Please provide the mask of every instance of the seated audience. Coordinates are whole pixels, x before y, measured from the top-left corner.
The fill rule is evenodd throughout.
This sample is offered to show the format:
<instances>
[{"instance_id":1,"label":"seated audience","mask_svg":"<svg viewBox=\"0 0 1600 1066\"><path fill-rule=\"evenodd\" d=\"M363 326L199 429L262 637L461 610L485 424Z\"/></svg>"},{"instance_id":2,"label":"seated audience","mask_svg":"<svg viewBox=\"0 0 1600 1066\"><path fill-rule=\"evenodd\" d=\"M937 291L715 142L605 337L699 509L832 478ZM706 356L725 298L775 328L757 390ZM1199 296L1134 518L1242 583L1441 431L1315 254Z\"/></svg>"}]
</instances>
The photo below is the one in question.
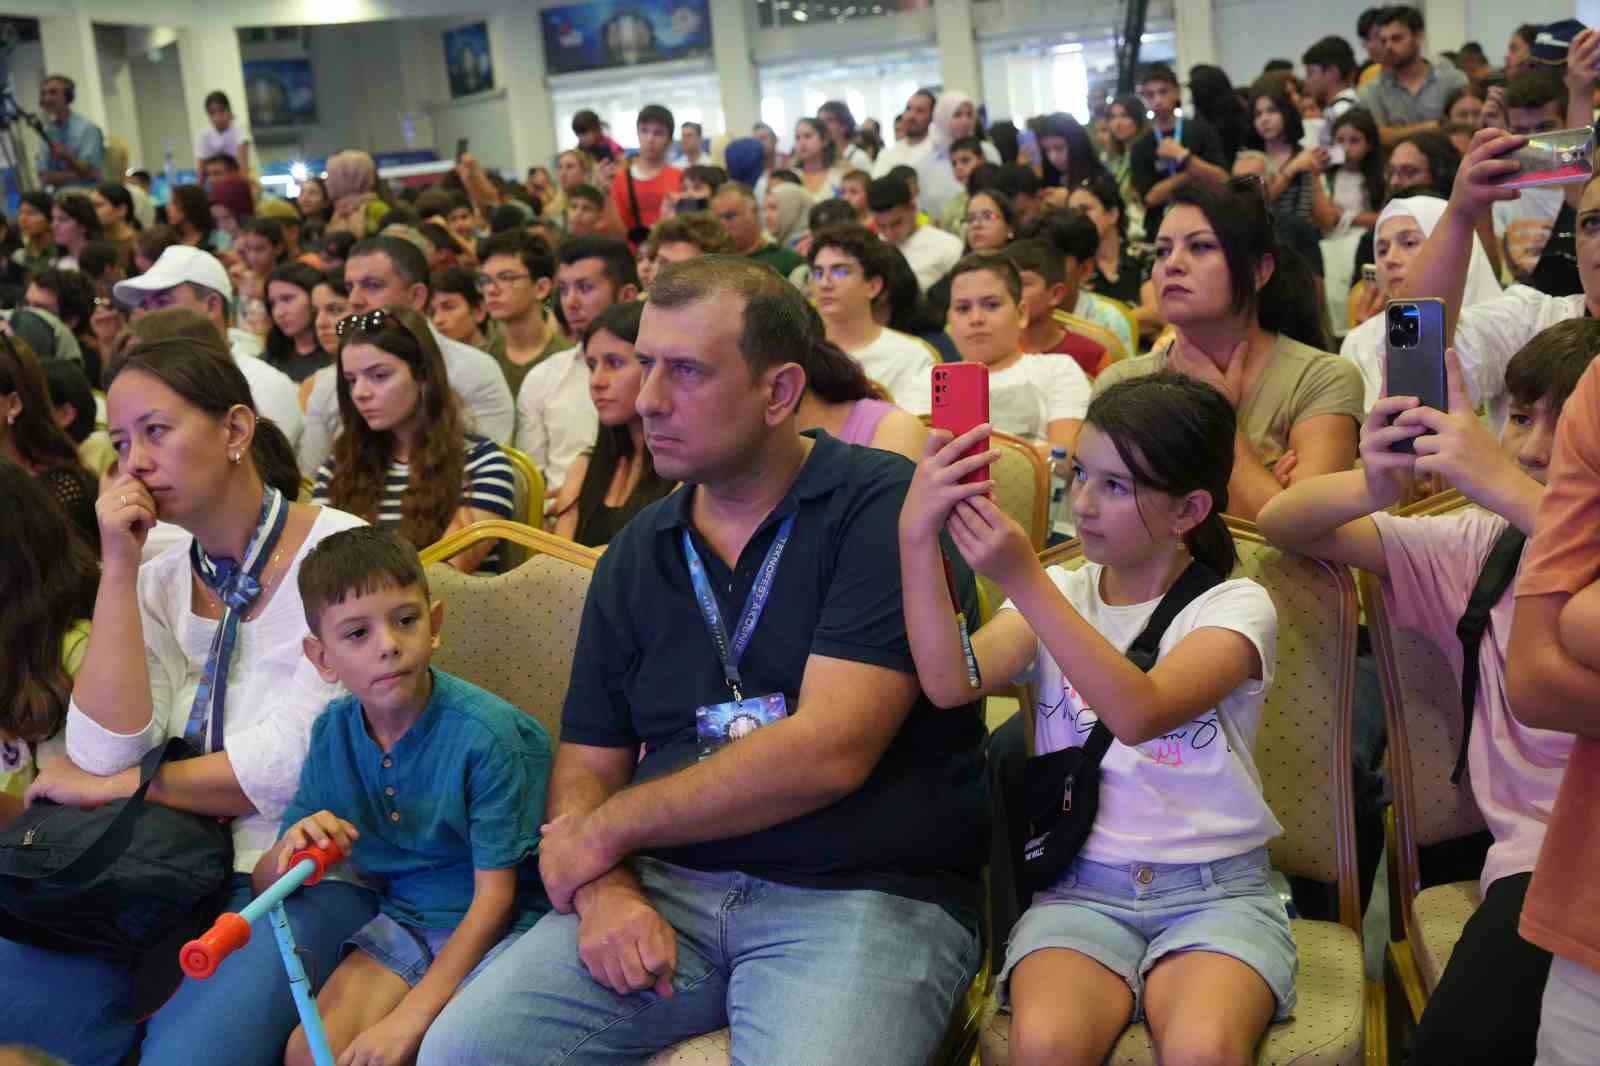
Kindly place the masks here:
<instances>
[{"instance_id":1,"label":"seated audience","mask_svg":"<svg viewBox=\"0 0 1600 1066\"><path fill-rule=\"evenodd\" d=\"M610 543L639 511L673 490L674 484L658 475L644 441L643 420L635 407L643 375L634 351L643 302L634 300L614 304L591 320L583 336L583 359L589 373L589 392L600 426L592 448L573 460L554 506L554 533L596 548Z\"/></svg>"},{"instance_id":2,"label":"seated audience","mask_svg":"<svg viewBox=\"0 0 1600 1066\"><path fill-rule=\"evenodd\" d=\"M1217 388L1237 412L1237 461L1230 479L1228 512L1253 520L1263 504L1287 484L1315 475L1350 469L1356 457L1357 431L1364 414L1360 373L1354 366L1327 353L1316 289L1301 256L1283 253L1259 194L1191 181L1174 190L1158 236L1152 281L1165 319L1175 327L1174 341L1153 353L1114 364L1094 381L1096 394L1123 380L1170 368Z\"/></svg>"},{"instance_id":3,"label":"seated audience","mask_svg":"<svg viewBox=\"0 0 1600 1066\"><path fill-rule=\"evenodd\" d=\"M295 851L328 840L338 845L347 863L364 881L380 885L377 916L353 935L316 1003L332 1054L388 1062L411 1061L429 1025L451 998L550 908L539 883L535 859L551 759L551 740L533 716L465 680L428 666L444 620L444 602L433 600L415 548L390 532L367 528L334 533L309 552L297 578L309 632L304 651L325 681L347 688L313 724L297 791L283 816L284 834L256 863L252 881L259 892L284 874ZM290 1036L285 1066L305 1066L316 1060L303 1027ZM406 811L399 819L384 816L384 808Z\"/></svg>"},{"instance_id":4,"label":"seated audience","mask_svg":"<svg viewBox=\"0 0 1600 1066\"><path fill-rule=\"evenodd\" d=\"M48 343L41 344L29 337L29 343L40 358L64 358L83 363L93 380L99 380L102 358L89 325L98 299L94 283L81 271L51 268L33 278L24 292L23 301L29 310L46 312L51 335ZM20 328L20 323L13 314L13 328ZM86 345L81 336L89 333L90 343Z\"/></svg>"},{"instance_id":5,"label":"seated audience","mask_svg":"<svg viewBox=\"0 0 1600 1066\"><path fill-rule=\"evenodd\" d=\"M803 117L796 121L792 165L801 178L802 185L813 202L829 199L839 195L841 182L849 168L840 157L838 147L828 135L825 123L819 118Z\"/></svg>"},{"instance_id":6,"label":"seated audience","mask_svg":"<svg viewBox=\"0 0 1600 1066\"><path fill-rule=\"evenodd\" d=\"M783 182L770 182L765 194L763 217L765 228L776 245L798 252L796 247L805 234L809 212L816 200L799 185Z\"/></svg>"},{"instance_id":7,"label":"seated audience","mask_svg":"<svg viewBox=\"0 0 1600 1066\"><path fill-rule=\"evenodd\" d=\"M568 191L564 220L567 233L575 238L600 234L605 228L605 214L606 204L604 194L597 186L581 184Z\"/></svg>"},{"instance_id":8,"label":"seated audience","mask_svg":"<svg viewBox=\"0 0 1600 1066\"><path fill-rule=\"evenodd\" d=\"M242 232L242 227L254 218L254 196L250 183L242 177L228 176L210 179L207 183L208 211L213 227L210 240L219 251L232 251Z\"/></svg>"},{"instance_id":9,"label":"seated audience","mask_svg":"<svg viewBox=\"0 0 1600 1066\"><path fill-rule=\"evenodd\" d=\"M1418 195L1391 199L1379 217L1376 232L1377 285L1370 289L1365 305L1360 311L1364 320L1347 334L1341 345L1340 355L1359 366L1364 386L1364 409L1371 410L1382 394L1387 348L1387 319L1384 311L1387 301L1401 291L1415 260L1446 210L1447 202L1434 196ZM1498 298L1503 293L1479 241L1474 235L1462 295L1463 307L1475 306Z\"/></svg>"},{"instance_id":10,"label":"seated audience","mask_svg":"<svg viewBox=\"0 0 1600 1066\"><path fill-rule=\"evenodd\" d=\"M1070 356L1091 380L1113 360L1113 350L1120 347L1120 341L1098 324L1062 309L1075 304L1080 278L1085 268L1072 259L1064 260L1047 241L1034 238L1012 242L1002 252L1018 269L1022 282L1022 303L1028 320L1020 338L1021 351Z\"/></svg>"},{"instance_id":11,"label":"seated audience","mask_svg":"<svg viewBox=\"0 0 1600 1066\"><path fill-rule=\"evenodd\" d=\"M988 369L990 422L994 428L1037 444L1046 453L1053 445L1071 450L1090 395L1090 382L1076 361L1026 353L1020 342L1027 320L1021 277L1015 264L1002 253L974 253L963 258L953 273L947 326L963 361L983 363Z\"/></svg>"},{"instance_id":12,"label":"seated audience","mask_svg":"<svg viewBox=\"0 0 1600 1066\"><path fill-rule=\"evenodd\" d=\"M878 323L873 310L885 291L890 266L887 248L881 240L860 226L844 225L818 231L810 249L812 298L823 322L826 340L856 361L867 378L886 393L885 398L916 416L931 414L931 370L937 359L927 345L916 338Z\"/></svg>"},{"instance_id":13,"label":"seated audience","mask_svg":"<svg viewBox=\"0 0 1600 1066\"><path fill-rule=\"evenodd\" d=\"M301 650L307 627L295 579L305 550L329 534L361 523L350 514L293 503L264 479L264 469L293 464L292 449L270 421L256 417L249 383L224 348L186 339L145 344L111 373L106 402L121 469L97 500L102 564L88 649L77 673L66 721L66 757L44 762L28 794L33 799L89 808L129 796L138 785L139 759L171 737L186 736L202 755L161 767L144 802L231 819L234 871L221 909L237 912L252 896L248 873L277 836L279 819L295 793L311 723L339 690L321 679ZM208 981L184 980L162 1006L170 987L147 976L132 981L129 964L0 941L0 987L9 1006L7 1035L77 1063L116 1063L138 1053L146 1063L191 1061L197 1047L231 1063L276 1066L297 1019L274 938L257 935ZM284 901L300 948L314 958L329 959L376 911L370 890L329 879ZM193 537L141 567L142 544L158 519L187 530ZM227 677L226 691L201 684L204 676ZM326 977L327 967L314 967L313 984Z\"/></svg>"},{"instance_id":14,"label":"seated audience","mask_svg":"<svg viewBox=\"0 0 1600 1066\"><path fill-rule=\"evenodd\" d=\"M571 463L595 442L598 422L589 391L589 374L581 344L548 357L529 372L516 396L517 418L516 448L529 456L544 474L547 496L563 487ZM625 243L611 237L570 238L560 246L556 271L556 293L570 336L582 337L599 314L611 305L639 299L640 289L634 258Z\"/></svg>"},{"instance_id":15,"label":"seated audience","mask_svg":"<svg viewBox=\"0 0 1600 1066\"><path fill-rule=\"evenodd\" d=\"M797 252L774 239L764 228L762 205L750 187L736 180L731 180L719 189L711 201L710 210L724 226L732 239L737 253L765 264L787 279L805 261Z\"/></svg>"},{"instance_id":16,"label":"seated audience","mask_svg":"<svg viewBox=\"0 0 1600 1066\"><path fill-rule=\"evenodd\" d=\"M53 230L54 200L48 192L35 190L22 193L16 215L20 244L11 254L11 261L23 272L22 283L49 270L63 254L55 242Z\"/></svg>"},{"instance_id":17,"label":"seated audience","mask_svg":"<svg viewBox=\"0 0 1600 1066\"><path fill-rule=\"evenodd\" d=\"M237 258L229 273L241 298L265 299L266 280L277 267L290 259L282 225L268 218L253 217L239 224L232 250Z\"/></svg>"},{"instance_id":18,"label":"seated audience","mask_svg":"<svg viewBox=\"0 0 1600 1066\"><path fill-rule=\"evenodd\" d=\"M513 517L516 483L511 464L494 441L468 434L458 399L450 387L443 357L425 317L409 306L391 305L348 317L342 322L336 381L343 424L330 457L315 473L312 502L333 506L397 533L419 550L476 521ZM487 541L452 557L449 564L469 574L492 559L497 545Z\"/></svg>"},{"instance_id":19,"label":"seated audience","mask_svg":"<svg viewBox=\"0 0 1600 1066\"><path fill-rule=\"evenodd\" d=\"M1150 260L1147 254L1135 254L1128 238L1129 220L1127 206L1115 184L1106 176L1092 176L1070 191L1068 206L1083 211L1094 225L1099 238L1094 258L1094 269L1083 285L1088 291L1117 300L1136 309L1140 302L1140 287L1149 274Z\"/></svg>"},{"instance_id":20,"label":"seated audience","mask_svg":"<svg viewBox=\"0 0 1600 1066\"><path fill-rule=\"evenodd\" d=\"M249 383L259 411L268 416L293 446L302 440L304 423L296 385L286 374L256 356L257 352L229 328L229 309L234 290L223 266L214 256L195 248L178 245L168 248L147 273L120 282L113 288L117 301L134 309L134 317L151 312L170 309L189 309L205 314L231 343L233 359Z\"/></svg>"},{"instance_id":21,"label":"seated audience","mask_svg":"<svg viewBox=\"0 0 1600 1066\"><path fill-rule=\"evenodd\" d=\"M545 1062L550 1048L582 1047L583 1058L629 1061L730 1023L741 1058L760 1063L853 1061L869 1046L876 1062L924 1062L934 1051L979 959L976 924L989 827L981 766L982 722L973 706L938 714L919 692L901 621L895 526L912 469L901 457L794 432L806 347L813 339L803 296L772 272L734 257L703 257L664 269L643 312L638 348L644 375L638 405L658 474L688 484L640 513L606 549L589 590L540 845L540 871L556 913L547 915L448 1005L424 1040L418 1065ZM771 595L746 655L742 639L725 671L690 585L701 584L731 628L758 574ZM754 920L723 927L720 911L730 891L743 893ZM975 610L974 586L963 567L956 578L964 609ZM735 571L735 562L765 554L767 566Z\"/></svg>"},{"instance_id":22,"label":"seated audience","mask_svg":"<svg viewBox=\"0 0 1600 1066\"><path fill-rule=\"evenodd\" d=\"M1277 615L1267 591L1249 579L1225 580L1237 561L1233 538L1225 524L1238 433L1230 403L1206 384L1168 371L1107 387L1089 406L1073 460L1072 499L1087 565L1042 569L1025 531L987 496L987 486L957 481L993 456L961 457L984 433L933 434L899 520L905 618L920 683L936 705L949 707L1024 680L1039 686L1040 706L1061 711L1037 717L1033 749L1044 754L1084 743L1090 726L1110 745L1099 765L1099 806L1080 851L1047 875L1053 887L1036 894L1011 933L999 979L999 1002L1011 1012L1009 1053L1022 1063L1101 1062L1127 1025L1144 1016L1161 1061L1248 1062L1268 1025L1294 1012L1297 949L1284 904L1268 880L1267 843L1284 831L1265 801L1251 751L1276 666ZM940 542L945 531L969 565L998 584L1007 601L969 643L979 685L970 679L942 570ZM1144 673L1125 652L1167 596L1189 601L1167 627L1154 668ZM1201 742L1221 732L1227 743Z\"/></svg>"},{"instance_id":23,"label":"seated audience","mask_svg":"<svg viewBox=\"0 0 1600 1066\"><path fill-rule=\"evenodd\" d=\"M1329 195L1341 214L1341 227L1372 228L1376 223L1377 213L1388 198L1383 152L1375 122L1364 108L1352 107L1331 122L1333 144L1343 153L1344 161L1328 173Z\"/></svg>"},{"instance_id":24,"label":"seated audience","mask_svg":"<svg viewBox=\"0 0 1600 1066\"><path fill-rule=\"evenodd\" d=\"M0 829L12 821L23 809L24 795L40 765L65 753L63 730L75 675L83 659L99 576L96 556L38 478L15 461L0 456L0 540L8 546L0 556L0 597L7 607L0 615L0 637L7 652L0 660Z\"/></svg>"},{"instance_id":25,"label":"seated audience","mask_svg":"<svg viewBox=\"0 0 1600 1066\"><path fill-rule=\"evenodd\" d=\"M51 224L52 237L60 253L51 265L61 269L77 270L78 266L77 258L86 243L102 238L102 229L97 215L87 196L81 193L69 193L56 198L52 209Z\"/></svg>"},{"instance_id":26,"label":"seated audience","mask_svg":"<svg viewBox=\"0 0 1600 1066\"><path fill-rule=\"evenodd\" d=\"M317 371L333 363L333 355L319 343L315 320L314 291L324 278L319 272L301 262L289 261L273 269L267 277L265 295L272 326L267 338L262 360L281 371L297 384L303 383Z\"/></svg>"},{"instance_id":27,"label":"seated audience","mask_svg":"<svg viewBox=\"0 0 1600 1066\"><path fill-rule=\"evenodd\" d=\"M404 305L422 313L429 304L429 275L424 254L413 244L394 236L378 235L353 244L342 271L349 290L347 312L359 315L383 306ZM503 374L490 355L435 333L433 337L445 360L449 386L459 398L466 429L497 443L510 442L514 431L515 405ZM304 437L298 450L301 470L309 476L328 458L343 422L333 366L316 373L307 401Z\"/></svg>"},{"instance_id":28,"label":"seated audience","mask_svg":"<svg viewBox=\"0 0 1600 1066\"><path fill-rule=\"evenodd\" d=\"M915 462L920 460L927 431L920 419L894 404L879 385L867 377L860 364L819 334L801 363L806 375L806 386L795 412L796 428L802 432L818 428L845 443L873 447L900 454Z\"/></svg>"},{"instance_id":29,"label":"seated audience","mask_svg":"<svg viewBox=\"0 0 1600 1066\"><path fill-rule=\"evenodd\" d=\"M1258 83L1249 91L1253 126L1245 146L1263 153L1266 161L1265 185L1267 198L1276 215L1294 214L1323 232L1332 229L1340 219L1321 175L1327 164L1328 151L1319 145L1301 148L1305 133L1300 114L1279 90L1268 84Z\"/></svg>"},{"instance_id":30,"label":"seated audience","mask_svg":"<svg viewBox=\"0 0 1600 1066\"><path fill-rule=\"evenodd\" d=\"M867 193L872 179L870 173L863 168L846 172L841 182L840 199L848 203L854 211L855 222L871 229L873 222Z\"/></svg>"},{"instance_id":31,"label":"seated audience","mask_svg":"<svg viewBox=\"0 0 1600 1066\"><path fill-rule=\"evenodd\" d=\"M1600 544L1596 543L1595 515L1600 501L1600 373L1591 363L1563 411L1536 529L1519 575L1507 662L1507 688L1512 713L1523 726L1575 734L1566 774L1558 791L1522 911L1518 932L1525 941L1554 953L1543 997L1537 1040L1538 1062L1551 1066L1580 1066L1593 1056L1600 1013L1600 936L1592 906L1592 873L1600 864L1596 828L1600 813L1590 784L1600 770L1596 693L1600 691L1599 613Z\"/></svg>"},{"instance_id":32,"label":"seated audience","mask_svg":"<svg viewBox=\"0 0 1600 1066\"><path fill-rule=\"evenodd\" d=\"M337 325L348 313L349 292L341 272L322 274L312 291L312 300L314 311L314 321L319 346L325 352L336 352L338 347ZM307 396L310 390L304 390Z\"/></svg>"},{"instance_id":33,"label":"seated audience","mask_svg":"<svg viewBox=\"0 0 1600 1066\"><path fill-rule=\"evenodd\" d=\"M734 244L725 227L708 210L678 214L658 222L644 246L650 259L664 265L707 254L735 254Z\"/></svg>"},{"instance_id":34,"label":"seated audience","mask_svg":"<svg viewBox=\"0 0 1600 1066\"><path fill-rule=\"evenodd\" d=\"M500 340L499 350L490 349L504 375L513 397L517 396L530 370L552 355L573 346L546 316L544 304L552 289L557 263L548 243L519 231L497 235L484 243L480 250L481 260L477 283L485 308Z\"/></svg>"},{"instance_id":35,"label":"seated audience","mask_svg":"<svg viewBox=\"0 0 1600 1066\"><path fill-rule=\"evenodd\" d=\"M687 167L684 171L682 196L705 201L707 206L716 193L729 179L728 171L718 166L701 164Z\"/></svg>"},{"instance_id":36,"label":"seated audience","mask_svg":"<svg viewBox=\"0 0 1600 1066\"><path fill-rule=\"evenodd\" d=\"M134 204L132 196L124 185L114 182L101 183L89 192L89 199L101 227L101 238L116 245L126 261L131 264L134 240L141 226L134 214Z\"/></svg>"},{"instance_id":37,"label":"seated audience","mask_svg":"<svg viewBox=\"0 0 1600 1066\"><path fill-rule=\"evenodd\" d=\"M337 152L327 160L325 185L330 213L323 234L347 233L356 241L376 235L390 209L376 194L377 179L376 164L368 153L354 149Z\"/></svg>"},{"instance_id":38,"label":"seated audience","mask_svg":"<svg viewBox=\"0 0 1600 1066\"><path fill-rule=\"evenodd\" d=\"M1068 208L1048 211L1023 232L1025 237L1046 240L1062 258L1064 271L1079 279L1086 276L1098 254L1099 231L1083 211ZM1073 301L1062 308L1080 319L1095 323L1116 336L1127 355L1137 352L1137 337L1126 308L1120 307L1113 299L1090 291L1080 283L1073 287Z\"/></svg>"},{"instance_id":39,"label":"seated audience","mask_svg":"<svg viewBox=\"0 0 1600 1066\"><path fill-rule=\"evenodd\" d=\"M212 240L212 222L209 200L204 189L194 185L178 185L171 188L165 210L166 224L177 232L179 243L209 252L217 249Z\"/></svg>"},{"instance_id":40,"label":"seated audience","mask_svg":"<svg viewBox=\"0 0 1600 1066\"><path fill-rule=\"evenodd\" d=\"M1143 234L1143 211L1142 200L1132 181L1131 164L1131 146L1146 130L1146 108L1138 96L1132 93L1113 98L1107 109L1106 136L1104 140L1103 161L1115 183L1130 223L1139 223L1136 232Z\"/></svg>"},{"instance_id":41,"label":"seated audience","mask_svg":"<svg viewBox=\"0 0 1600 1066\"><path fill-rule=\"evenodd\" d=\"M98 548L99 527L94 515L95 482L89 471L81 464L75 443L58 422L43 369L31 348L22 340L0 332L0 457L10 460L37 478L91 548Z\"/></svg>"},{"instance_id":42,"label":"seated audience","mask_svg":"<svg viewBox=\"0 0 1600 1066\"><path fill-rule=\"evenodd\" d=\"M1368 570L1383 579L1391 625L1423 634L1445 653L1455 674L1464 669L1456 625L1492 552L1520 549L1532 533L1563 405L1600 345L1600 322L1573 319L1535 335L1506 368L1513 415L1497 444L1477 419L1454 357L1447 363L1450 391L1448 412L1421 406L1413 396L1379 398L1362 429L1363 469L1303 480L1269 502L1258 519L1268 540L1287 548ZM1411 1061L1421 1064L1533 1063L1540 1003L1551 955L1517 936L1518 917L1572 745L1571 735L1523 727L1509 713L1505 681L1515 583L1496 602L1484 644L1474 659L1476 692L1466 756L1473 797L1494 838L1480 877L1480 905L1456 944L1412 1041ZM1394 518L1385 508L1404 502L1417 478L1441 476L1478 506L1447 515L1424 518ZM1416 454L1392 450L1398 441L1411 441ZM1449 787L1444 781L1423 781L1423 790Z\"/></svg>"},{"instance_id":43,"label":"seated audience","mask_svg":"<svg viewBox=\"0 0 1600 1066\"><path fill-rule=\"evenodd\" d=\"M80 465L96 480L116 462L116 454L106 433L96 428L97 406L93 390L81 364L62 358L40 360L56 424L73 440Z\"/></svg>"},{"instance_id":44,"label":"seated audience","mask_svg":"<svg viewBox=\"0 0 1600 1066\"><path fill-rule=\"evenodd\" d=\"M478 290L477 270L463 266L451 266L431 272L429 315L433 328L446 337L496 356L497 362L504 349L504 341L488 317L483 294Z\"/></svg>"},{"instance_id":45,"label":"seated audience","mask_svg":"<svg viewBox=\"0 0 1600 1066\"><path fill-rule=\"evenodd\" d=\"M821 121L827 139L835 149L836 158L851 168L870 167L872 160L854 141L857 130L857 122L848 104L841 100L831 98L817 108L817 118Z\"/></svg>"},{"instance_id":46,"label":"seated audience","mask_svg":"<svg viewBox=\"0 0 1600 1066\"><path fill-rule=\"evenodd\" d=\"M921 224L918 219L916 201L910 186L900 178L888 176L874 180L869 188L869 203L879 235L902 253L910 264L921 288L926 291L947 274L961 257L963 246L960 239L933 226Z\"/></svg>"},{"instance_id":47,"label":"seated audience","mask_svg":"<svg viewBox=\"0 0 1600 1066\"><path fill-rule=\"evenodd\" d=\"M995 251L1005 247L1015 236L1017 225L1016 213L1004 195L993 189L985 189L970 195L967 199L966 209L962 219L964 246L968 252Z\"/></svg>"},{"instance_id":48,"label":"seated audience","mask_svg":"<svg viewBox=\"0 0 1600 1066\"><path fill-rule=\"evenodd\" d=\"M331 217L332 205L326 181L321 176L310 176L300 184L294 204L303 221L303 233L307 243L313 245L321 241L326 235L325 227ZM323 263L324 269L331 269L331 264Z\"/></svg>"}]
</instances>

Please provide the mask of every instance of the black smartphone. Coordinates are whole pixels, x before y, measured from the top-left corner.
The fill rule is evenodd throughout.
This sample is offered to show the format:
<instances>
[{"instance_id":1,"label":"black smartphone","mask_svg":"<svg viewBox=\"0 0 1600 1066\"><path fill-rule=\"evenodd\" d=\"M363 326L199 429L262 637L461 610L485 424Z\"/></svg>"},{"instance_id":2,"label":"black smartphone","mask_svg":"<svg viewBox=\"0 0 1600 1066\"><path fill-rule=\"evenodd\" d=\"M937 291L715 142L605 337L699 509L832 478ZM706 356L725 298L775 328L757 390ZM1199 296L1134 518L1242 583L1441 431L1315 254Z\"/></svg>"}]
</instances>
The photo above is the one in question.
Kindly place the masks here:
<instances>
[{"instance_id":1,"label":"black smartphone","mask_svg":"<svg viewBox=\"0 0 1600 1066\"><path fill-rule=\"evenodd\" d=\"M455 161L458 162L468 153L469 138L462 137L457 140L456 144Z\"/></svg>"},{"instance_id":2,"label":"black smartphone","mask_svg":"<svg viewBox=\"0 0 1600 1066\"><path fill-rule=\"evenodd\" d=\"M676 203L676 211L680 213L697 212L708 210L708 199L701 197L680 198Z\"/></svg>"},{"instance_id":3,"label":"black smartphone","mask_svg":"<svg viewBox=\"0 0 1600 1066\"><path fill-rule=\"evenodd\" d=\"M1449 410L1445 367L1444 304L1442 300L1441 299L1391 300L1386 307L1386 395L1416 396L1423 405L1442 411ZM1407 439L1395 443L1391 450L1413 452L1413 440Z\"/></svg>"}]
</instances>

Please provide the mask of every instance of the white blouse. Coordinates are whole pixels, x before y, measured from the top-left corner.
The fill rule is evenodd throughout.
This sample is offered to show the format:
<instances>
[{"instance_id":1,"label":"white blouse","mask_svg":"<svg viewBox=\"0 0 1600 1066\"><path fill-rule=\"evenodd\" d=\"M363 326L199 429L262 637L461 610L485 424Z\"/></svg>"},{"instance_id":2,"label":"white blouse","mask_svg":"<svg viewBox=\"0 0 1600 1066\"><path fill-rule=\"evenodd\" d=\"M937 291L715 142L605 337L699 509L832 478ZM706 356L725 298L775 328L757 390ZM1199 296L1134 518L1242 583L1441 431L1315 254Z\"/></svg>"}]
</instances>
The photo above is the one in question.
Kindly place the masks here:
<instances>
[{"instance_id":1,"label":"white blouse","mask_svg":"<svg viewBox=\"0 0 1600 1066\"><path fill-rule=\"evenodd\" d=\"M260 616L241 623L228 673L224 723L224 746L241 789L257 812L233 821L234 870L247 873L278 838L280 818L296 791L313 721L344 689L324 682L302 651L302 640L308 633L297 581L299 567L310 547L334 532L367 524L353 515L324 506ZM103 727L72 701L66 723L66 753L82 770L106 776L136 765L147 751L184 732L218 620L197 616L192 610L188 539L141 567L137 587L153 707L152 721L135 734L120 734Z\"/></svg>"}]
</instances>

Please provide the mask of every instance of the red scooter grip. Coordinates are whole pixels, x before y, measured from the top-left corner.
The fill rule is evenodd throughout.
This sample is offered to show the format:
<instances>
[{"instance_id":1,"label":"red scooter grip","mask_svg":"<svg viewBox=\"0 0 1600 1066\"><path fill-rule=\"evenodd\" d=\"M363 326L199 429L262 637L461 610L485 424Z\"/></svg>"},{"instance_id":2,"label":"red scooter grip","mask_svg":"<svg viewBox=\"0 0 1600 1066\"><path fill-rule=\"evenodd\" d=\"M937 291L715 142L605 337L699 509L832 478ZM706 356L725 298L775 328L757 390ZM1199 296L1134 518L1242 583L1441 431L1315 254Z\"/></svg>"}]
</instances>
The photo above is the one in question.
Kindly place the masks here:
<instances>
[{"instance_id":1,"label":"red scooter grip","mask_svg":"<svg viewBox=\"0 0 1600 1066\"><path fill-rule=\"evenodd\" d=\"M328 868L341 862L346 856L331 839L326 846L312 845L294 852L291 857L288 866L291 870L303 860L309 859L315 863L316 869L302 882L302 886L312 886L320 881Z\"/></svg>"},{"instance_id":2,"label":"red scooter grip","mask_svg":"<svg viewBox=\"0 0 1600 1066\"><path fill-rule=\"evenodd\" d=\"M180 964L184 973L193 978L203 980L209 978L226 957L249 942L251 935L250 925L237 913L228 912L221 914L211 928L199 938L186 943L180 953Z\"/></svg>"}]
</instances>

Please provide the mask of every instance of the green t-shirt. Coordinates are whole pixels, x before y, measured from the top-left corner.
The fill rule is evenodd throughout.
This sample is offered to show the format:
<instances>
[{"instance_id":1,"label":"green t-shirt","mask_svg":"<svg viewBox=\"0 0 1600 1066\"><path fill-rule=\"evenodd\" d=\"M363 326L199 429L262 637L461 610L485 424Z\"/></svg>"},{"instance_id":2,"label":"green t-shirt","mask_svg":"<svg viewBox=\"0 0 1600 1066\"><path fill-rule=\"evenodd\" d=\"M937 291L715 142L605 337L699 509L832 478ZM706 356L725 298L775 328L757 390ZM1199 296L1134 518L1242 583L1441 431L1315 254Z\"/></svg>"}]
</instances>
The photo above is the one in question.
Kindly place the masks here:
<instances>
[{"instance_id":1,"label":"green t-shirt","mask_svg":"<svg viewBox=\"0 0 1600 1066\"><path fill-rule=\"evenodd\" d=\"M749 257L771 267L781 276L787 279L796 267L804 265L806 260L794 251L772 241L768 241L755 251L749 254Z\"/></svg>"},{"instance_id":2,"label":"green t-shirt","mask_svg":"<svg viewBox=\"0 0 1600 1066\"><path fill-rule=\"evenodd\" d=\"M508 358L503 332L498 332L490 341L489 354L494 357L506 378L514 400L519 394L522 383L530 370L555 353L572 347L572 342L558 332L553 331L544 347L534 359L524 364L517 363Z\"/></svg>"},{"instance_id":3,"label":"green t-shirt","mask_svg":"<svg viewBox=\"0 0 1600 1066\"><path fill-rule=\"evenodd\" d=\"M1359 369L1353 362L1279 335L1269 362L1237 409L1240 430L1266 466L1271 467L1289 448L1290 433L1297 423L1326 414L1346 414L1358 424L1364 419L1364 388ZM1147 375L1165 368L1165 348L1150 354L1113 363L1094 380L1093 390L1096 395L1115 383Z\"/></svg>"}]
</instances>

